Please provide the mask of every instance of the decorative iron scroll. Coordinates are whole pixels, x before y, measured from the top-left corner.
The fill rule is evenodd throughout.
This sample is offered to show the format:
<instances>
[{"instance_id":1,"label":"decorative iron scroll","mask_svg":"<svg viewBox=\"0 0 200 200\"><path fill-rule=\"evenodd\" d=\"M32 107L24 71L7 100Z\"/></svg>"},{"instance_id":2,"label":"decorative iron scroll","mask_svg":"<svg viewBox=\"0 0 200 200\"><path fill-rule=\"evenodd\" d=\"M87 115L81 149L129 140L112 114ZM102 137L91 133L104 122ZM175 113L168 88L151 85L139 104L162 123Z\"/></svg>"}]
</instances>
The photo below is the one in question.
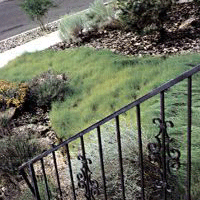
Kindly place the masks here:
<instances>
[{"instance_id":1,"label":"decorative iron scroll","mask_svg":"<svg viewBox=\"0 0 200 200\"><path fill-rule=\"evenodd\" d=\"M153 118L153 123L157 125L160 128L159 132L155 137L157 141L156 143L149 143L147 147L148 147L148 149L149 155L148 155L150 162L156 163L158 165L160 173L160 180L156 180L156 188L161 191L165 188L166 188L167 192L171 193L171 188L169 184L166 182L165 184L163 181L163 166L162 160L164 155L166 159L166 172L167 178L170 178L170 176L173 176L172 171L177 171L180 167L180 158L181 154L179 150L171 146L174 141L174 139L170 137L168 133L167 132L167 128L170 127L174 127L174 125L172 121L167 121L161 122L163 121L159 118ZM163 152L162 135L163 133L165 136L165 152Z\"/></svg>"},{"instance_id":2,"label":"decorative iron scroll","mask_svg":"<svg viewBox=\"0 0 200 200\"><path fill-rule=\"evenodd\" d=\"M84 189L85 189L85 197L89 200L95 200L95 197L93 196L96 196L100 194L99 189L99 185L97 181L95 180L91 180L91 177L92 173L89 168L88 165L88 164L92 164L92 163L91 159L85 158L83 156L79 155L78 158L78 160L81 160L82 166L82 168L80 168L81 171L82 172L77 174L78 183L78 187Z\"/></svg>"}]
</instances>

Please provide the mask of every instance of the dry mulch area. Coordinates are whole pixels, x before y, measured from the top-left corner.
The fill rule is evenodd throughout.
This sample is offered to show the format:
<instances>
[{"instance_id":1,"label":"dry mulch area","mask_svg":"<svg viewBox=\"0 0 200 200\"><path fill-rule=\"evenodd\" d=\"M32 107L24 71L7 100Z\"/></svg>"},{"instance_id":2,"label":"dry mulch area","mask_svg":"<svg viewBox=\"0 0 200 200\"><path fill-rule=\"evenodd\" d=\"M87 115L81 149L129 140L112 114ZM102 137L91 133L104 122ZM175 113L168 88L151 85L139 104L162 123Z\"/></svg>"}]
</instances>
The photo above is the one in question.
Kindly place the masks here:
<instances>
[{"instance_id":1,"label":"dry mulch area","mask_svg":"<svg viewBox=\"0 0 200 200\"><path fill-rule=\"evenodd\" d=\"M102 49L104 48L109 49L114 52L126 55L167 55L180 53L195 52L200 52L200 29L199 20L195 16L197 13L197 8L194 3L190 2L191 3L184 3L175 5L172 10L169 14L169 20L165 24L166 35L164 40L160 41L160 37L159 32L153 31L152 33L140 35L130 31L114 30L101 30L97 32L92 32L85 34L81 36L81 42L74 42L68 43L62 42L50 47L50 49L59 50L63 50L67 48L71 48L81 46L93 47L97 49Z\"/></svg>"}]
</instances>

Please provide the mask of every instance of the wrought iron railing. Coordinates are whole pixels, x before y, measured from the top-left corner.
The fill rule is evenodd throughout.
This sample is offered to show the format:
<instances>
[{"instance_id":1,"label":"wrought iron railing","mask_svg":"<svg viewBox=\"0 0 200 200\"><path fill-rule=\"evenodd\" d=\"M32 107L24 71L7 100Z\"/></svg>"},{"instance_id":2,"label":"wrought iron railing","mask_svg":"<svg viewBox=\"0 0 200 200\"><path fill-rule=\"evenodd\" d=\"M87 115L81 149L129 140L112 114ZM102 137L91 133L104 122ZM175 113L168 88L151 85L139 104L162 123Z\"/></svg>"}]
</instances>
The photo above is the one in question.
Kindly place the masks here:
<instances>
[{"instance_id":1,"label":"wrought iron railing","mask_svg":"<svg viewBox=\"0 0 200 200\"><path fill-rule=\"evenodd\" d=\"M190 200L191 196L191 138L192 116L192 76L200 71L200 65L184 73L172 80L153 90L147 94L117 111L58 145L48 150L24 164L19 169L20 173L23 177L31 191L34 198L38 200L43 199L52 199L52 194L49 176L54 176L50 173L55 173L54 181L53 185L58 187L52 189L59 199L78 199L79 191L84 191L80 199L85 198L89 200L94 199L156 199L170 199L173 188L169 184L177 178L172 171L176 171L181 167L180 160L181 154L179 149L174 147L173 140L168 133L168 128L173 127L173 122L165 120L165 95L168 89L187 78L187 153L186 170L185 199ZM127 197L126 190L127 182L124 167L126 159L123 155L123 149L122 136L127 137L121 131L120 116L135 107L136 108L137 128L139 175L137 182L140 192L133 191L132 197ZM145 102L156 95L160 95L160 117L153 119L153 123L157 125L159 130L155 138L155 142L149 143L144 147L143 140L141 114L141 104ZM116 187L118 191L109 192L109 181L115 177L110 178L106 175L112 168L106 169L105 164L107 161L105 157L105 149L102 138L105 134L102 133L101 127L107 123L114 120L115 136L114 142L109 140L110 143L116 144L117 153L113 157L113 161L118 162L119 169L117 173L118 177L115 182ZM101 171L101 178L95 179L95 174L90 168L93 164L93 160L87 157L86 145L89 141L92 143L97 143L99 156L98 160ZM64 178L67 183L62 183L63 180L62 175L65 168L59 169L61 166L56 155L61 148L66 158L65 162L68 169L68 177ZM146 192L148 178L144 178L148 175L146 168L155 173L153 184L154 191L151 192L151 195ZM77 174L73 163L76 157L82 165L78 167L80 170ZM49 168L44 161L49 155L52 162ZM118 192L119 196L115 198L111 198L114 192ZM96 134L97 139L91 138L87 134L93 135ZM47 172L50 167L54 171ZM151 168L147 166L147 159ZM43 186L41 190L41 176ZM132 160L133 166L136 161ZM78 145L78 139L80 139L80 144ZM143 152L147 149L147 153ZM94 165L97 169L97 164ZM45 193L44 197L41 196Z\"/></svg>"}]
</instances>

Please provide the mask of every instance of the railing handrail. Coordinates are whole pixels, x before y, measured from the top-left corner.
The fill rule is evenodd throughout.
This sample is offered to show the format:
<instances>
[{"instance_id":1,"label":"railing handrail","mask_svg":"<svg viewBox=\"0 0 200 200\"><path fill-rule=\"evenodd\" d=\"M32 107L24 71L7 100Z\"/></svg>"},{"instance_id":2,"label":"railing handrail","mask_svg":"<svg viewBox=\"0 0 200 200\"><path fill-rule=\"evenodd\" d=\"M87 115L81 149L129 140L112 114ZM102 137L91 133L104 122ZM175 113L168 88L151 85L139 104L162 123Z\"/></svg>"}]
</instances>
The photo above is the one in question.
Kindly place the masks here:
<instances>
[{"instance_id":1,"label":"railing handrail","mask_svg":"<svg viewBox=\"0 0 200 200\"><path fill-rule=\"evenodd\" d=\"M191 77L191 76L199 71L200 71L200 65L197 65L197 66L183 73L174 79L170 80L166 83L154 89L150 92L140 98L135 101L134 101L118 110L92 125L73 136L68 139L67 140L52 148L37 156L25 163L20 166L19 169L20 170L24 169L24 168L29 166L29 165L34 163L46 156L62 147L63 147L73 141L89 132L102 125L123 113L140 104L154 96L168 89L174 85L182 81L187 78Z\"/></svg>"}]
</instances>

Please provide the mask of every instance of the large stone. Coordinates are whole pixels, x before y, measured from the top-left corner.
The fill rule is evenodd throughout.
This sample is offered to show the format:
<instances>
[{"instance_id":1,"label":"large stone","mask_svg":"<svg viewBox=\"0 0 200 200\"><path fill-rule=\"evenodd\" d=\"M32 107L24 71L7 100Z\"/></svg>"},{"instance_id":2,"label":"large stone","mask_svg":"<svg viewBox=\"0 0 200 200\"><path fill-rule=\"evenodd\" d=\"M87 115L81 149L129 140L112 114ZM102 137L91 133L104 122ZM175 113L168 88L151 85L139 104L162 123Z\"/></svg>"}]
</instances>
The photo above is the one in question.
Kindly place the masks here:
<instances>
[{"instance_id":1,"label":"large stone","mask_svg":"<svg viewBox=\"0 0 200 200\"><path fill-rule=\"evenodd\" d=\"M33 124L29 124L21 126L20 126L13 129L13 133L14 133L18 134L16 133L26 134L28 133L37 134L41 136L43 136L49 131L50 127L48 126Z\"/></svg>"},{"instance_id":2,"label":"large stone","mask_svg":"<svg viewBox=\"0 0 200 200\"><path fill-rule=\"evenodd\" d=\"M190 18L183 22L181 24L179 27L180 30L183 30L188 28L193 25L191 24L194 23L197 19L194 17L190 17Z\"/></svg>"},{"instance_id":3,"label":"large stone","mask_svg":"<svg viewBox=\"0 0 200 200\"><path fill-rule=\"evenodd\" d=\"M15 114L16 110L16 108L14 107L10 107L12 108L7 109L4 111L0 112L0 122L4 121L5 119L7 122L11 120Z\"/></svg>"}]
</instances>

